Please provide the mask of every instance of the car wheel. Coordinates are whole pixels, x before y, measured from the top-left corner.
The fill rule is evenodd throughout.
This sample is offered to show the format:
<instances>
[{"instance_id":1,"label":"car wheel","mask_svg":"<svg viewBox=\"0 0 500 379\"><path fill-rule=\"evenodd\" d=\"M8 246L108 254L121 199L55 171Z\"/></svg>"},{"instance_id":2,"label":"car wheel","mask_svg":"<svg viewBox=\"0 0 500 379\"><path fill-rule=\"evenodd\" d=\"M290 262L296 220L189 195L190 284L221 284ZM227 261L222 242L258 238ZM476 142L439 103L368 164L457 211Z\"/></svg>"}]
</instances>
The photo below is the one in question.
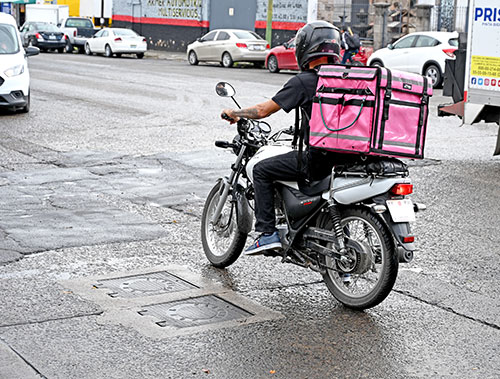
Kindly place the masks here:
<instances>
[{"instance_id":1,"label":"car wheel","mask_svg":"<svg viewBox=\"0 0 500 379\"><path fill-rule=\"evenodd\" d=\"M354 66L364 66L364 64L358 61L353 60L351 64L349 65Z\"/></svg>"},{"instance_id":2,"label":"car wheel","mask_svg":"<svg viewBox=\"0 0 500 379\"><path fill-rule=\"evenodd\" d=\"M277 73L280 71L277 58L273 55L272 55L270 56L269 56L267 64L268 70L272 73Z\"/></svg>"},{"instance_id":3,"label":"car wheel","mask_svg":"<svg viewBox=\"0 0 500 379\"><path fill-rule=\"evenodd\" d=\"M113 56L113 53L110 46L108 45L106 45L105 48L105 56L109 58Z\"/></svg>"},{"instance_id":4,"label":"car wheel","mask_svg":"<svg viewBox=\"0 0 500 379\"><path fill-rule=\"evenodd\" d=\"M86 43L85 46L85 51L86 55L90 55L89 56L93 55L93 54L88 43Z\"/></svg>"},{"instance_id":5,"label":"car wheel","mask_svg":"<svg viewBox=\"0 0 500 379\"><path fill-rule=\"evenodd\" d=\"M145 53L144 55L144 53L140 53L136 54L137 58L140 59L144 58Z\"/></svg>"},{"instance_id":6,"label":"car wheel","mask_svg":"<svg viewBox=\"0 0 500 379\"><path fill-rule=\"evenodd\" d=\"M375 60L371 62L370 65L370 66L379 67L384 67L383 63L382 62L378 60Z\"/></svg>"},{"instance_id":7,"label":"car wheel","mask_svg":"<svg viewBox=\"0 0 500 379\"><path fill-rule=\"evenodd\" d=\"M19 112L22 113L28 113L30 110L30 89L28 92L27 102L25 106L21 108Z\"/></svg>"},{"instance_id":8,"label":"car wheel","mask_svg":"<svg viewBox=\"0 0 500 379\"><path fill-rule=\"evenodd\" d=\"M433 64L429 64L431 65L427 66L424 72L424 75L430 79L434 88L436 88L440 85L442 80L442 76L440 68L437 65Z\"/></svg>"},{"instance_id":9,"label":"car wheel","mask_svg":"<svg viewBox=\"0 0 500 379\"><path fill-rule=\"evenodd\" d=\"M188 62L192 65L198 65L199 62L196 53L192 50L191 50L188 55Z\"/></svg>"},{"instance_id":10,"label":"car wheel","mask_svg":"<svg viewBox=\"0 0 500 379\"><path fill-rule=\"evenodd\" d=\"M234 62L231 56L228 52L225 52L222 56L222 63L223 67L228 68L232 67Z\"/></svg>"},{"instance_id":11,"label":"car wheel","mask_svg":"<svg viewBox=\"0 0 500 379\"><path fill-rule=\"evenodd\" d=\"M59 48L57 49L58 53L64 53L64 49L65 51L64 46L63 48Z\"/></svg>"},{"instance_id":12,"label":"car wheel","mask_svg":"<svg viewBox=\"0 0 500 379\"><path fill-rule=\"evenodd\" d=\"M68 53L72 53L73 51L73 47L71 43L70 43L68 39L65 46L65 52Z\"/></svg>"}]
</instances>

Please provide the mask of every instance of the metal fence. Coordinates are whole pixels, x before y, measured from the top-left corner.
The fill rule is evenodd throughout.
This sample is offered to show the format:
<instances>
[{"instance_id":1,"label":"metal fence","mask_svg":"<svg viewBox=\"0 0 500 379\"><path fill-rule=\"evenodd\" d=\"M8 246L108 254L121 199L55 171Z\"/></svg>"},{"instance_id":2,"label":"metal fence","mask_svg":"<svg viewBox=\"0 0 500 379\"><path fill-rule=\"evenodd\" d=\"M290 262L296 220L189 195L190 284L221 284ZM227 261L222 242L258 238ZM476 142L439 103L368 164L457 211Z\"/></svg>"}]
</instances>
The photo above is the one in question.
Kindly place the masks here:
<instances>
[{"instance_id":1,"label":"metal fence","mask_svg":"<svg viewBox=\"0 0 500 379\"><path fill-rule=\"evenodd\" d=\"M370 7L368 0L333 0L333 20L331 20L335 25L340 26L344 25L344 26L349 27L363 39L368 39L372 38L372 33L371 33L374 15L370 13L373 7Z\"/></svg>"},{"instance_id":2,"label":"metal fence","mask_svg":"<svg viewBox=\"0 0 500 379\"><path fill-rule=\"evenodd\" d=\"M453 31L466 32L468 27L468 7L465 6L461 7L455 7L451 4L443 4L440 6L435 6L432 11L431 22L431 29L434 31Z\"/></svg>"}]
</instances>

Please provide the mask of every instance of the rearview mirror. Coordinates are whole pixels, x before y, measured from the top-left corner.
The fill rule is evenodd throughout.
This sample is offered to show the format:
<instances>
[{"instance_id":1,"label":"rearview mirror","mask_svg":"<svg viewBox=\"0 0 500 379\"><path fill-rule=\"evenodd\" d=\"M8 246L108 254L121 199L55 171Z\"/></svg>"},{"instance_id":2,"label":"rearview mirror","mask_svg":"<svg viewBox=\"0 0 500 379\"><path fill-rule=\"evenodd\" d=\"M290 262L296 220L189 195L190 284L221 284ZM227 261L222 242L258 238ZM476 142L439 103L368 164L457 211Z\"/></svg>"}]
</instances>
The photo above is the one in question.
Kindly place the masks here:
<instances>
[{"instance_id":1,"label":"rearview mirror","mask_svg":"<svg viewBox=\"0 0 500 379\"><path fill-rule=\"evenodd\" d=\"M27 57L38 55L40 53L40 49L38 47L30 46L26 48L25 51Z\"/></svg>"},{"instance_id":2,"label":"rearview mirror","mask_svg":"<svg viewBox=\"0 0 500 379\"><path fill-rule=\"evenodd\" d=\"M393 44L390 44L386 47L390 50L394 49L394 48Z\"/></svg>"},{"instance_id":3,"label":"rearview mirror","mask_svg":"<svg viewBox=\"0 0 500 379\"><path fill-rule=\"evenodd\" d=\"M215 89L217 94L218 95L222 97L233 97L236 93L234 88L229 83L225 82L218 82Z\"/></svg>"}]
</instances>

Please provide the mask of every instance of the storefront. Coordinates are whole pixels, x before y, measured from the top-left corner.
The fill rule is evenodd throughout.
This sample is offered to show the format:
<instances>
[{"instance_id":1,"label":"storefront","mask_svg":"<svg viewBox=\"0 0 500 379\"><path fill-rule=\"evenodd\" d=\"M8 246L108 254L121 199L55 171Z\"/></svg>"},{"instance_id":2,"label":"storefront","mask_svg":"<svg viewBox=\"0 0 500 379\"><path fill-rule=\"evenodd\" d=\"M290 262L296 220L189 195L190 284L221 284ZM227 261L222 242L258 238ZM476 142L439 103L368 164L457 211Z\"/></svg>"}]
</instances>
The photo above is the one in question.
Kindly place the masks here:
<instances>
[{"instance_id":1,"label":"storefront","mask_svg":"<svg viewBox=\"0 0 500 379\"><path fill-rule=\"evenodd\" d=\"M233 28L253 30L265 37L267 14L267 1L246 0L113 0L113 26L120 27L129 27L148 38L148 42L151 48L175 51L185 51L188 44L205 34L210 30L218 28ZM296 31L306 23L308 18L308 0L273 0L272 44L276 45L285 42L295 35Z\"/></svg>"},{"instance_id":2,"label":"storefront","mask_svg":"<svg viewBox=\"0 0 500 379\"><path fill-rule=\"evenodd\" d=\"M37 0L9 0L11 1L0 0L0 12L11 14L17 21L18 25L20 26L24 23L25 19L25 4L35 4Z\"/></svg>"}]
</instances>

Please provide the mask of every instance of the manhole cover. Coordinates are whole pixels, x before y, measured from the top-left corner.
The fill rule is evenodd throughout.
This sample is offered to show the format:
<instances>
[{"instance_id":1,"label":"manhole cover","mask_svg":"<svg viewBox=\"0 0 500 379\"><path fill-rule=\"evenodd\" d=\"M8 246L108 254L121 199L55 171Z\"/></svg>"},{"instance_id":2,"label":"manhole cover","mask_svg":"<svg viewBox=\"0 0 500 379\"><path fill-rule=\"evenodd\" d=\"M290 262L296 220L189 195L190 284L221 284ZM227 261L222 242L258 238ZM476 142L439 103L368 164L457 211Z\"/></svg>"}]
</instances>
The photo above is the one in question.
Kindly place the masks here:
<instances>
[{"instance_id":1,"label":"manhole cover","mask_svg":"<svg viewBox=\"0 0 500 379\"><path fill-rule=\"evenodd\" d=\"M153 273L131 276L102 280L95 286L98 288L106 288L114 291L108 294L112 297L122 297L127 298L138 297L183 291L198 288L194 285L167 272L157 272Z\"/></svg>"},{"instance_id":2,"label":"manhole cover","mask_svg":"<svg viewBox=\"0 0 500 379\"><path fill-rule=\"evenodd\" d=\"M253 314L242 309L216 296L211 295L147 306L145 306L138 314L152 316L160 320L156 323L160 326L174 326L180 328L197 326L216 323L253 316Z\"/></svg>"}]
</instances>

